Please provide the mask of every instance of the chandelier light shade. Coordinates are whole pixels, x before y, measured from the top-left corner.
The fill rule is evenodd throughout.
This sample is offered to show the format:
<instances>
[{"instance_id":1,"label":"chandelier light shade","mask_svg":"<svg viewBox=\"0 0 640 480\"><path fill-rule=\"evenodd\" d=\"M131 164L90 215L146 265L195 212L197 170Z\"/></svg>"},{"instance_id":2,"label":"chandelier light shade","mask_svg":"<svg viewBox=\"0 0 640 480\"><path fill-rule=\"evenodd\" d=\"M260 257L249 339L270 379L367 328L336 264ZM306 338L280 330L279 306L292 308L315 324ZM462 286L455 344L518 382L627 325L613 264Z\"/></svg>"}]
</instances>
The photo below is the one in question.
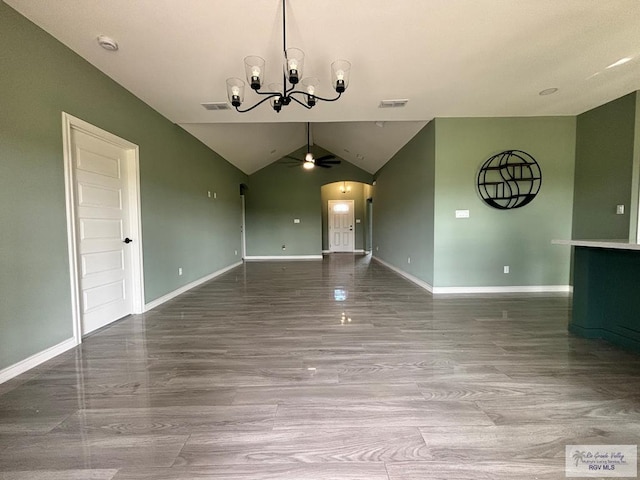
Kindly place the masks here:
<instances>
[{"instance_id":1,"label":"chandelier light shade","mask_svg":"<svg viewBox=\"0 0 640 480\"><path fill-rule=\"evenodd\" d=\"M331 64L332 78L332 83L337 93L343 93L348 86L349 81L349 77L351 66L350 62L343 60L336 60Z\"/></svg>"},{"instance_id":2,"label":"chandelier light shade","mask_svg":"<svg viewBox=\"0 0 640 480\"><path fill-rule=\"evenodd\" d=\"M247 56L244 60L246 77L250 86L254 90L258 90L261 88L265 67L265 60L258 56Z\"/></svg>"},{"instance_id":3,"label":"chandelier light shade","mask_svg":"<svg viewBox=\"0 0 640 480\"><path fill-rule=\"evenodd\" d=\"M309 77L302 80L302 84L306 93L306 101L308 106L311 107L315 106L316 102L315 94L319 84L319 80L315 77Z\"/></svg>"},{"instance_id":4,"label":"chandelier light shade","mask_svg":"<svg viewBox=\"0 0 640 480\"><path fill-rule=\"evenodd\" d=\"M286 0L282 0L283 42L283 83L278 85L269 84L269 91L261 91L264 85L266 61L261 57L252 55L245 57L244 62L247 83L255 93L265 97L246 109L240 108L244 101L245 82L238 78L227 78L227 94L229 101L236 110L241 113L248 112L269 100L275 112L280 112L283 106L287 106L293 101L310 110L319 101L332 102L338 100L348 87L351 65L347 60L336 60L331 65L332 87L338 95L333 98L324 98L317 95L319 82L315 77L303 78L305 55L301 49L291 47L287 48L286 37Z\"/></svg>"},{"instance_id":5,"label":"chandelier light shade","mask_svg":"<svg viewBox=\"0 0 640 480\"><path fill-rule=\"evenodd\" d=\"M304 63L304 52L297 48L289 48L285 50L285 55L284 72L290 84L295 85L299 82L303 75Z\"/></svg>"},{"instance_id":6,"label":"chandelier light shade","mask_svg":"<svg viewBox=\"0 0 640 480\"><path fill-rule=\"evenodd\" d=\"M245 84L241 79L237 78L230 78L226 80L227 88L227 92L229 100L232 104L236 108L240 106L244 100L244 92Z\"/></svg>"}]
</instances>

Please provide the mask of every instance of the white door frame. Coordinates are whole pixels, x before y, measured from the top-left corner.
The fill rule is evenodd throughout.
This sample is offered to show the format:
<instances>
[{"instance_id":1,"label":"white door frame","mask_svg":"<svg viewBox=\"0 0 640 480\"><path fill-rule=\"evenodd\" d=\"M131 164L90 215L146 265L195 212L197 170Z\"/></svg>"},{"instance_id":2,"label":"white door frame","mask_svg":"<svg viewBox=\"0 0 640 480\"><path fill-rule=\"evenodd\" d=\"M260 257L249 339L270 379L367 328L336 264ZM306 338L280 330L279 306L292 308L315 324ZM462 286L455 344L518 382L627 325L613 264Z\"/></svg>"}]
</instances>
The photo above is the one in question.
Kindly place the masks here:
<instances>
[{"instance_id":1,"label":"white door frame","mask_svg":"<svg viewBox=\"0 0 640 480\"><path fill-rule=\"evenodd\" d=\"M241 229L241 242L242 254L241 258L244 260L247 255L246 250L246 219L245 200L245 196L243 193L241 196L242 222Z\"/></svg>"},{"instance_id":2,"label":"white door frame","mask_svg":"<svg viewBox=\"0 0 640 480\"><path fill-rule=\"evenodd\" d=\"M355 252L355 201L352 199L334 199L332 200L328 200L328 204L327 231L329 243L329 253L351 253ZM334 252L333 248L331 248L331 232L332 228L331 225L332 213L333 215L332 206L337 203L350 203L350 213L352 222L351 227L351 250L344 252Z\"/></svg>"},{"instance_id":3,"label":"white door frame","mask_svg":"<svg viewBox=\"0 0 640 480\"><path fill-rule=\"evenodd\" d=\"M73 148L71 140L71 129L83 132L124 149L128 150L126 161L128 172L128 201L130 213L130 222L128 229L135 241L130 245L131 265L132 306L134 314L144 313L144 295L142 241L142 234L140 209L139 147L132 143L62 111L64 169L68 248L70 275L72 316L74 341L79 345L82 341L82 318L80 300L80 285L78 263L78 246L76 231L76 215L73 170Z\"/></svg>"}]
</instances>

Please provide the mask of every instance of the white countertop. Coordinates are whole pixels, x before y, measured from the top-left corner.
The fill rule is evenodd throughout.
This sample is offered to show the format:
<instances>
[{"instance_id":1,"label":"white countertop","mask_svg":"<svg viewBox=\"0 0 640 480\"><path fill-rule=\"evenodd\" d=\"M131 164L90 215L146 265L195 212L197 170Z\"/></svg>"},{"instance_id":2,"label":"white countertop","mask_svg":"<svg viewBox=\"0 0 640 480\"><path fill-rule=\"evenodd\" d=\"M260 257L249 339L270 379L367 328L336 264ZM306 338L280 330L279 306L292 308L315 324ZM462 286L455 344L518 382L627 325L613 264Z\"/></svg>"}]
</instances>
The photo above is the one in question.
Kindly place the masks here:
<instances>
[{"instance_id":1,"label":"white countertop","mask_svg":"<svg viewBox=\"0 0 640 480\"><path fill-rule=\"evenodd\" d=\"M552 240L550 243L558 245L564 245L586 247L631 250L640 250L640 244L636 243L631 243L626 240Z\"/></svg>"}]
</instances>

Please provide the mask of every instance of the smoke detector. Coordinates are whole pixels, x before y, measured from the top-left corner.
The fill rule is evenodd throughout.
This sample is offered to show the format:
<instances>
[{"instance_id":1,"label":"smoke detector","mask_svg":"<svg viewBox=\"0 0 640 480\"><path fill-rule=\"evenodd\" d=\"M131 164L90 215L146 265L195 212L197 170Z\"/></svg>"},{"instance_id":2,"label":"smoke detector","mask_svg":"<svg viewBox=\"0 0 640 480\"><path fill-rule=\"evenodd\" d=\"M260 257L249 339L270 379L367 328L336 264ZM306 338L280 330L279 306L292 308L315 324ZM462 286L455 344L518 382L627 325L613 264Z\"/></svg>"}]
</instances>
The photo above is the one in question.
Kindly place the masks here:
<instances>
[{"instance_id":1,"label":"smoke detector","mask_svg":"<svg viewBox=\"0 0 640 480\"><path fill-rule=\"evenodd\" d=\"M104 49L110 51L117 51L119 48L117 42L113 39L109 37L104 35L101 35L97 37L97 41L100 46Z\"/></svg>"}]
</instances>

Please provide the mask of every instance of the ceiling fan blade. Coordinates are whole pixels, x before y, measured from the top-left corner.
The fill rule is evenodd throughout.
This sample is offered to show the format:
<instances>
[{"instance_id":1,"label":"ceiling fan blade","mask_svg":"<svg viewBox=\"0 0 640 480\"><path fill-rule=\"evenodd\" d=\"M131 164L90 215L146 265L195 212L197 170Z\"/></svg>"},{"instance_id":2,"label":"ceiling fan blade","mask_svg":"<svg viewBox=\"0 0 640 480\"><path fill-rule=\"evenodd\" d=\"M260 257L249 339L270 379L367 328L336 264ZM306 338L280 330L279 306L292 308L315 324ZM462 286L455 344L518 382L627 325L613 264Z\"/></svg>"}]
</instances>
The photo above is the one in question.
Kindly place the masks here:
<instances>
[{"instance_id":1,"label":"ceiling fan blade","mask_svg":"<svg viewBox=\"0 0 640 480\"><path fill-rule=\"evenodd\" d=\"M341 161L339 160L325 160L323 161L317 160L316 163L319 163L327 165L337 165L341 164Z\"/></svg>"},{"instance_id":2,"label":"ceiling fan blade","mask_svg":"<svg viewBox=\"0 0 640 480\"><path fill-rule=\"evenodd\" d=\"M317 163L319 161L321 162L327 160L335 159L337 157L334 155L325 155L325 156L315 159Z\"/></svg>"},{"instance_id":3,"label":"ceiling fan blade","mask_svg":"<svg viewBox=\"0 0 640 480\"><path fill-rule=\"evenodd\" d=\"M322 168L331 168L331 166L329 165L327 165L323 163L318 163L316 162L315 166Z\"/></svg>"},{"instance_id":4,"label":"ceiling fan blade","mask_svg":"<svg viewBox=\"0 0 640 480\"><path fill-rule=\"evenodd\" d=\"M304 159L298 159L298 158L287 155L287 156L284 157L287 158L298 161L299 162L304 162Z\"/></svg>"}]
</instances>

